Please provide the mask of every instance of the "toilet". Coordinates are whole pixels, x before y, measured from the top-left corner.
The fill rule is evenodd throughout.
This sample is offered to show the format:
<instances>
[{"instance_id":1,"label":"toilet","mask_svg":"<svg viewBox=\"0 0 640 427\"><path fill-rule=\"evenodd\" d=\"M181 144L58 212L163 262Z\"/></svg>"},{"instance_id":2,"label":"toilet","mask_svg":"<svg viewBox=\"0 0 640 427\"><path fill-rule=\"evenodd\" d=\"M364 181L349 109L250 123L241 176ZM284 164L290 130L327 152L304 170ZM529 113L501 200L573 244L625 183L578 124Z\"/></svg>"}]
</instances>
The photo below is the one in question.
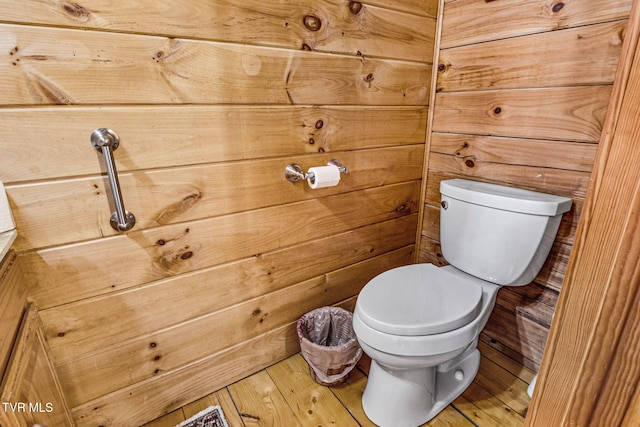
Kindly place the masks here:
<instances>
[{"instance_id":1,"label":"toilet","mask_svg":"<svg viewBox=\"0 0 640 427\"><path fill-rule=\"evenodd\" d=\"M537 275L546 259L554 241L563 213L570 209L572 201L568 198L504 186L461 179L441 181L440 237L443 256L449 265L441 267L430 264L416 264L395 268L379 274L367 283L359 294L353 316L353 327L360 346L371 359L370 373L362 399L364 411L370 420L381 427L414 427L427 422L463 393L477 374L481 357L477 346L479 335L486 323L495 304L497 292L501 286L523 286L531 282Z\"/></svg>"}]
</instances>

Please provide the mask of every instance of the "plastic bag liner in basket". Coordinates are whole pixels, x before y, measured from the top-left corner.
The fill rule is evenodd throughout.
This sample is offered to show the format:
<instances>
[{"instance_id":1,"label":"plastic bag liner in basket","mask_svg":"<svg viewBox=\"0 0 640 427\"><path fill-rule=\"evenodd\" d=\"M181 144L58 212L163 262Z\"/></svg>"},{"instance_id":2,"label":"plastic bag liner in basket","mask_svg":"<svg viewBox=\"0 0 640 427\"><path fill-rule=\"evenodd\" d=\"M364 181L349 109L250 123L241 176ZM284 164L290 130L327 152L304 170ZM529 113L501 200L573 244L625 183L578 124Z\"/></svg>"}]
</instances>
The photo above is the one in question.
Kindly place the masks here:
<instances>
[{"instance_id":1,"label":"plastic bag liner in basket","mask_svg":"<svg viewBox=\"0 0 640 427\"><path fill-rule=\"evenodd\" d=\"M300 343L302 355L309 365L309 370L312 377L317 383L327 386L337 385L344 382L347 376L362 356L362 350L358 344L352 324L352 313L339 307L321 307L302 316L297 323L297 332Z\"/></svg>"}]
</instances>

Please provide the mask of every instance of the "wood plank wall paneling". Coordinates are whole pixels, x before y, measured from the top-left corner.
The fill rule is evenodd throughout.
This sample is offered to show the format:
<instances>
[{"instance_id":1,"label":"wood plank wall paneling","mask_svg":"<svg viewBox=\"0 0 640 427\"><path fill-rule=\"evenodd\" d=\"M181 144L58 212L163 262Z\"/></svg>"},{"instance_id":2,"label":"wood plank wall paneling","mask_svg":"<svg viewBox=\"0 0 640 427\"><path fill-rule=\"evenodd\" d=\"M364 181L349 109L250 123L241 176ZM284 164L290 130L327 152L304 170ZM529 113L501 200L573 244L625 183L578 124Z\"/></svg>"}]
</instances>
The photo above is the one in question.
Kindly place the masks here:
<instances>
[{"instance_id":1,"label":"wood plank wall paneling","mask_svg":"<svg viewBox=\"0 0 640 427\"><path fill-rule=\"evenodd\" d=\"M575 203L563 221L551 253L538 277L528 287L501 289L496 308L482 336L489 344L533 369L538 368L586 192L597 145L600 138L632 0L596 0L588 2L517 0L506 6L501 2L481 2L473 0L445 1L438 57L436 90L425 182L424 210L418 260L445 264L439 246L439 184L442 179L463 178L504 184L571 197Z\"/></svg>"},{"instance_id":2,"label":"wood plank wall paneling","mask_svg":"<svg viewBox=\"0 0 640 427\"><path fill-rule=\"evenodd\" d=\"M20 264L15 262L17 258L15 252L11 251L1 260L0 269L0 376L4 373L11 354L15 339L22 319L27 297L27 286L23 284L24 274Z\"/></svg>"},{"instance_id":3,"label":"wood plank wall paneling","mask_svg":"<svg viewBox=\"0 0 640 427\"><path fill-rule=\"evenodd\" d=\"M413 247L409 246L387 254L317 277L296 284L185 322L178 327L170 327L131 339L70 360L61 359L60 366L61 381L69 380L68 397L72 406L80 404L175 368L223 350L229 346L258 336L281 325L296 321L302 314L320 306L331 304L357 294L366 282L392 265L410 263ZM223 325L229 331L222 336L218 325ZM133 373L126 369L132 364L138 367ZM109 382L100 382L103 377L109 378Z\"/></svg>"},{"instance_id":4,"label":"wood plank wall paneling","mask_svg":"<svg viewBox=\"0 0 640 427\"><path fill-rule=\"evenodd\" d=\"M134 286L178 274L197 270L274 250L313 239L321 238L371 224L397 218L417 212L418 204L419 180L405 183L347 193L293 204L286 204L156 228L133 231L123 235L24 253L26 266L36 280L30 296L41 309L69 303L76 300ZM126 265L131 267L114 269L114 265ZM322 250L331 251L333 247L327 247ZM359 203L353 203L354 197Z\"/></svg>"},{"instance_id":5,"label":"wood plank wall paneling","mask_svg":"<svg viewBox=\"0 0 640 427\"><path fill-rule=\"evenodd\" d=\"M618 425L631 426L638 423L638 347L638 267L638 197L639 169L632 162L638 158L636 139L640 133L639 109L640 93L640 2L634 1L630 14L628 31L616 76L611 103L586 200L565 282L552 328L526 425Z\"/></svg>"},{"instance_id":6,"label":"wood plank wall paneling","mask_svg":"<svg viewBox=\"0 0 640 427\"><path fill-rule=\"evenodd\" d=\"M439 64L444 64L437 90L444 91L480 90L484 88L498 89L532 87L536 88L583 84L610 83L613 79L627 21L614 21L589 26L536 34L525 37L517 37L485 42L480 50L475 45L445 49L441 52ZM600 54L596 57L589 53L594 51Z\"/></svg>"},{"instance_id":7,"label":"wood plank wall paneling","mask_svg":"<svg viewBox=\"0 0 640 427\"><path fill-rule=\"evenodd\" d=\"M438 132L449 132L542 139L563 140L585 142L598 142L611 91L610 85L551 88L453 92L441 92L436 95L433 131Z\"/></svg>"},{"instance_id":8,"label":"wood plank wall paneling","mask_svg":"<svg viewBox=\"0 0 640 427\"><path fill-rule=\"evenodd\" d=\"M43 311L42 316L46 319L47 327L46 332L55 356L59 358L71 358L88 351L97 350L103 345L108 345L169 326L177 321L186 320L288 287L312 277L365 260L373 253L382 254L402 247L411 241L410 232L416 221L416 215L409 215L399 220L407 225L398 230L398 223L394 220L355 229L341 234L307 242L264 254L208 268L204 271L168 277L145 286L117 291L118 299L100 295ZM115 324L109 321L115 313L129 312L130 324L119 323ZM162 306L163 318L155 319L157 307L147 301L171 302ZM211 301L206 296L213 291L224 298ZM333 253L323 255L322 246L333 245ZM312 252L322 254L313 263L307 261ZM92 335L101 335L101 343L92 340ZM105 310L104 302L107 298L111 302ZM374 242L371 238L372 234L377 238Z\"/></svg>"},{"instance_id":9,"label":"wood plank wall paneling","mask_svg":"<svg viewBox=\"0 0 640 427\"><path fill-rule=\"evenodd\" d=\"M0 2L1 114L7 126L0 127L0 180L5 183L20 234L15 246L32 283L29 298L37 304L60 378L78 426L140 425L299 351L294 322L305 312L322 305L341 304L352 309L358 290L376 273L414 261L436 29L437 0L375 0L363 3L341 0L287 2L181 1L115 3L105 0ZM137 225L128 233L117 233L108 225L112 207L102 156L91 147L89 136L96 127L111 127L122 139L114 155L126 208L137 216ZM305 183L290 184L284 177L285 165L297 161L305 170L334 158L341 160L350 170L337 187L311 191Z\"/></svg>"},{"instance_id":10,"label":"wood plank wall paneling","mask_svg":"<svg viewBox=\"0 0 640 427\"><path fill-rule=\"evenodd\" d=\"M507 38L584 26L628 18L632 0L594 0L586 2L578 1L557 1L545 2L538 0L518 0L517 5L511 4L507 7L499 2L487 2L483 4L474 0L445 0L445 16L441 41L441 48L447 48Z\"/></svg>"},{"instance_id":11,"label":"wood plank wall paneling","mask_svg":"<svg viewBox=\"0 0 640 427\"><path fill-rule=\"evenodd\" d=\"M316 164L326 164L335 154L321 155L219 163L173 169L166 169L119 174L123 194L131 196L126 209L138 214L137 228L145 228L257 209L316 198L318 194L301 185L295 187L284 178L284 167L292 161L307 168ZM13 187L9 190L20 213L21 220L29 223L17 244L18 248L37 248L119 234L108 226L110 213L105 210L105 196L108 192L109 183L105 179L92 177L50 182L36 186L28 184ZM412 180L421 178L424 144L339 153L340 160L353 171L341 185L324 191L322 195L330 195ZM68 210L74 213L74 228L62 236L54 230L65 225L65 218L50 219L51 210L61 212ZM394 171L387 170L388 158L394 158ZM283 171L279 175L273 171Z\"/></svg>"},{"instance_id":12,"label":"wood plank wall paneling","mask_svg":"<svg viewBox=\"0 0 640 427\"><path fill-rule=\"evenodd\" d=\"M423 62L431 61L435 30L435 2L429 2L425 5L418 1L411 2L393 1L360 3L338 0L305 0L297 2L265 2L254 0L241 3L231 0L221 0L214 2L188 2L178 5L161 2L150 5L140 0L132 1L110 8L102 0L87 0L78 5L65 2L51 2L47 6L37 0L26 0L15 6L5 1L0 6L0 15L7 21L26 24L30 23L98 29L131 34L166 35L172 37L225 41L250 45L255 45L373 57L386 57Z\"/></svg>"},{"instance_id":13,"label":"wood plank wall paneling","mask_svg":"<svg viewBox=\"0 0 640 427\"><path fill-rule=\"evenodd\" d=\"M320 104L425 105L428 101L431 66L425 63L363 58L355 55L350 56L264 48L226 43L159 37L13 25L5 25L3 30L14 45L1 52L0 70L4 77L0 83L6 105L34 104L157 104L190 103L195 104L226 103L257 104ZM50 44L55 39L65 39L65 44Z\"/></svg>"},{"instance_id":14,"label":"wood plank wall paneling","mask_svg":"<svg viewBox=\"0 0 640 427\"><path fill-rule=\"evenodd\" d=\"M176 165L191 165L276 157L298 156L323 152L343 151L424 143L427 114L427 107L361 106L197 106L185 105L177 109L173 106L117 107L83 107L23 109L10 108L3 110L3 118L14 125L0 127L0 140L13 142L0 159L0 168L6 183L18 183L37 179L43 180L99 174L105 172L99 156L89 142L91 130L103 126L116 128L123 144L115 157L117 169L123 172L150 169L170 168ZM11 166L29 162L29 167L19 168ZM29 127L30 133L20 132Z\"/></svg>"}]
</instances>

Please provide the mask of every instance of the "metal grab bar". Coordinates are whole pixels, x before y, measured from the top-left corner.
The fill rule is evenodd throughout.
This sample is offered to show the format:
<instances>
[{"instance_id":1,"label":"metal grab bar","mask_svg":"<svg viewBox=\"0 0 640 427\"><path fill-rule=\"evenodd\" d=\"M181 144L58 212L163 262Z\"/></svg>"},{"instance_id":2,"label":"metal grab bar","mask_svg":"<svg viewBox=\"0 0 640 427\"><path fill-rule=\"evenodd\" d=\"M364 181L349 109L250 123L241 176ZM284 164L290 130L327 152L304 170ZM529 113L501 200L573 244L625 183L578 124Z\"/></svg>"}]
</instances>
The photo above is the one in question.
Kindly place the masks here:
<instances>
[{"instance_id":1,"label":"metal grab bar","mask_svg":"<svg viewBox=\"0 0 640 427\"><path fill-rule=\"evenodd\" d=\"M104 128L97 128L91 135L91 143L93 147L104 155L107 172L111 188L116 210L110 217L110 223L113 229L117 231L128 231L135 225L136 219L133 214L125 209L120 189L115 162L113 155L113 151L117 149L119 145L119 137L113 130Z\"/></svg>"}]
</instances>

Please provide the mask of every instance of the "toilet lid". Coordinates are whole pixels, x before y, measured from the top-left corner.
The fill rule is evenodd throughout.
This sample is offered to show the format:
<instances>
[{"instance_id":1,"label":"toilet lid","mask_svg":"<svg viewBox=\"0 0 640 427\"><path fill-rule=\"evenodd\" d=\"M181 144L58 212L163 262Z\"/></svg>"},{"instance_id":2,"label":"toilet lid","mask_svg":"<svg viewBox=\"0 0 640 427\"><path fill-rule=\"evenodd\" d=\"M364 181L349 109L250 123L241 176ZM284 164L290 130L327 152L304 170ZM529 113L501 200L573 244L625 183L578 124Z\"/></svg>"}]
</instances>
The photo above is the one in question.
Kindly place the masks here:
<instances>
[{"instance_id":1,"label":"toilet lid","mask_svg":"<svg viewBox=\"0 0 640 427\"><path fill-rule=\"evenodd\" d=\"M480 286L459 276L430 264L414 264L389 270L375 277L363 288L358 297L356 310L362 321L373 329L395 335L430 335L450 331L465 325L475 318L480 312L482 300L482 290Z\"/></svg>"}]
</instances>

